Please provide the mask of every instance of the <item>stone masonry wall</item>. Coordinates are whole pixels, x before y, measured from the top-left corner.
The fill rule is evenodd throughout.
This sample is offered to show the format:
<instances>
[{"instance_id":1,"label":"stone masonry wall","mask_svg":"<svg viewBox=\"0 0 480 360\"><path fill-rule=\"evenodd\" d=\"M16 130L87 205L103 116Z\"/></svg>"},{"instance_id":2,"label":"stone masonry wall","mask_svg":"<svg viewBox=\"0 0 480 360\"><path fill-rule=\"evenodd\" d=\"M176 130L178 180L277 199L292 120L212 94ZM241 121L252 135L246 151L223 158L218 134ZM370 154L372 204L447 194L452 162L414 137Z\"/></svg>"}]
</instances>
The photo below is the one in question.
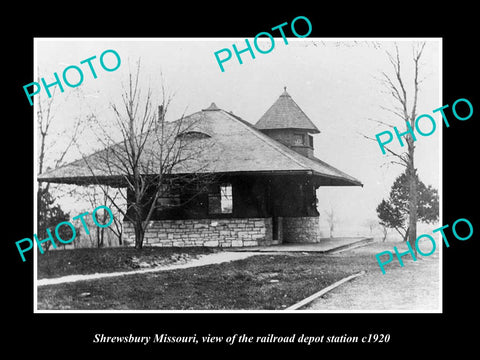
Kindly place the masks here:
<instances>
[{"instance_id":1,"label":"stone masonry wall","mask_svg":"<svg viewBox=\"0 0 480 360\"><path fill-rule=\"evenodd\" d=\"M144 245L159 246L177 246L181 247L192 246L221 247L239 247L278 244L280 241L272 241L272 225L271 218L233 218L228 219L195 219L173 220L165 220L151 221L145 233ZM124 239L128 243L134 244L135 239L133 226L131 222L124 221L123 226Z\"/></svg>"},{"instance_id":2,"label":"stone masonry wall","mask_svg":"<svg viewBox=\"0 0 480 360\"><path fill-rule=\"evenodd\" d=\"M320 242L320 237L319 216L315 217L284 217L282 223L283 221L283 243L313 243Z\"/></svg>"}]
</instances>

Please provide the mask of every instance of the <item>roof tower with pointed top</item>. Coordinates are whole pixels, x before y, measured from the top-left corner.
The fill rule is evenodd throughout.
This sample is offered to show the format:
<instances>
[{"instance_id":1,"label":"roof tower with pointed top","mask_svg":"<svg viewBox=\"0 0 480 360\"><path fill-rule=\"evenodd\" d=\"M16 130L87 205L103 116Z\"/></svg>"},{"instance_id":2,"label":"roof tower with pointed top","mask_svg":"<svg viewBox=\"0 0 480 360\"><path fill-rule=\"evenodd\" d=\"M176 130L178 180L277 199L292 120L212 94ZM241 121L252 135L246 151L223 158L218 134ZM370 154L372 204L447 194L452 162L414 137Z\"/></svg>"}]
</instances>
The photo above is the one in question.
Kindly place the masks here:
<instances>
[{"instance_id":1,"label":"roof tower with pointed top","mask_svg":"<svg viewBox=\"0 0 480 360\"><path fill-rule=\"evenodd\" d=\"M284 87L284 91L275 102L258 121L254 126L260 130L267 130L286 129L303 130L309 133L320 133L320 131L286 91L286 87Z\"/></svg>"}]
</instances>

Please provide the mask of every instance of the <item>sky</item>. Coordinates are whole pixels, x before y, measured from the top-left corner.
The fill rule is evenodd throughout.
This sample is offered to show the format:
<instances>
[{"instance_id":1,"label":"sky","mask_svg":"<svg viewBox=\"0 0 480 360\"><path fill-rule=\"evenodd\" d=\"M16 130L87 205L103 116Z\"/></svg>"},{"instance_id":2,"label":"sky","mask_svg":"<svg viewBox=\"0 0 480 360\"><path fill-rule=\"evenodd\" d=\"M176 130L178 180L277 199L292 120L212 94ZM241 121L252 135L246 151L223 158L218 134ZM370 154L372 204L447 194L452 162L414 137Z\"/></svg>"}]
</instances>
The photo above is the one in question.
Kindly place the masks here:
<instances>
[{"instance_id":1,"label":"sky","mask_svg":"<svg viewBox=\"0 0 480 360\"><path fill-rule=\"evenodd\" d=\"M421 181L438 189L441 185L441 122L439 114L432 114L433 109L441 107L441 39L428 39L328 39L308 38L288 38L288 44L276 37L273 51L263 55L254 49L255 59L246 52L242 54L243 65L234 56L223 64L225 71L221 71L213 53L225 48L232 50L232 43L242 50L246 46L244 38L198 39L171 38L167 39L65 39L36 38L35 65L36 77L44 77L47 83L53 80L53 73L57 72L60 77L67 65L77 65L84 71L84 80L76 89L65 87L63 94L57 90L54 95L54 120L51 133L55 136L55 144L47 153L47 166L52 164L66 142L75 120L85 118L91 110L99 117L112 117L111 103L119 104L122 88L140 60L141 84L145 87L150 86L159 100L162 82L173 98L167 114L167 121L207 108L214 101L219 108L230 111L254 125L282 93L285 86L293 99L322 133L313 135L315 156L361 181L364 187L321 187L318 192L322 226L326 226L324 212L332 208L338 220L336 235L357 235L367 222L376 218L375 209L379 202L386 197L394 180L403 170L401 166L388 164L390 158L382 154L379 145L363 136L373 137L388 128L373 121L378 120L404 128L400 121L382 107L392 108L393 102L381 80L383 72L393 75L386 51L394 51L394 40L398 46L409 102L412 98L413 82L412 46L415 42L426 40L426 45L421 59L420 76L421 82L417 114L431 114L437 121L437 130L428 137L417 136L416 144L416 165ZM105 72L98 63L101 53L111 48L120 55L121 65L116 71ZM95 135L84 132L78 142L83 152L93 151L96 145L92 141ZM77 201L59 198L58 202L74 215L86 206ZM98 77L94 80L86 64L80 65L81 61L95 55L93 62ZM67 162L80 158L80 153L74 149L64 158ZM259 42L261 48L269 49L269 39ZM114 64L113 57L105 55L106 64ZM397 141L391 147L398 151L403 150Z\"/></svg>"}]
</instances>

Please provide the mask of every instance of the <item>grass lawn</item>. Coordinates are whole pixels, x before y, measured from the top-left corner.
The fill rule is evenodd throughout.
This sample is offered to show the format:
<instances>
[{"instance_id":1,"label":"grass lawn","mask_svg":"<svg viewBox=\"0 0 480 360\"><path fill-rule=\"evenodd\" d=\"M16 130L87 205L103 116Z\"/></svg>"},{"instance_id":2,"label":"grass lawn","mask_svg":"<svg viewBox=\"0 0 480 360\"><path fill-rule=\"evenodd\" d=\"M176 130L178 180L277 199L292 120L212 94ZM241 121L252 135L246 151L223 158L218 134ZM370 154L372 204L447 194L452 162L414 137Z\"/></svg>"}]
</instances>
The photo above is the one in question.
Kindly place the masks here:
<instances>
[{"instance_id":1,"label":"grass lawn","mask_svg":"<svg viewBox=\"0 0 480 360\"><path fill-rule=\"evenodd\" d=\"M373 255L369 253L352 255L332 256L310 253L287 255L256 255L246 259L232 262L178 270L140 274L38 287L38 309L80 309L91 310L114 309L151 310L251 310L283 309L347 276L362 270L378 270L378 266ZM68 271L68 266L73 266L84 273L91 272L125 270L129 257L135 256L135 249L85 249L84 253L79 249L67 254L57 255L52 251L50 261L50 275L55 276L80 273ZM147 251L162 253L166 256L182 250L177 249L155 248ZM189 248L182 251L195 255L196 251L214 251L206 248ZM52 267L52 263L56 263L59 267ZM90 265L82 264L86 260ZM44 268L41 274L47 274ZM47 254L39 256L39 260Z\"/></svg>"},{"instance_id":2,"label":"grass lawn","mask_svg":"<svg viewBox=\"0 0 480 360\"><path fill-rule=\"evenodd\" d=\"M38 279L58 277L75 274L105 273L138 269L142 262L153 263L159 265L167 265L178 260L179 255L185 258L194 258L200 255L213 253L216 249L204 247L181 248L177 247L166 248L154 247L145 247L141 250L137 250L132 247L110 248L83 248L72 250L59 250L49 251L44 254L38 254L38 267L37 269Z\"/></svg>"}]
</instances>

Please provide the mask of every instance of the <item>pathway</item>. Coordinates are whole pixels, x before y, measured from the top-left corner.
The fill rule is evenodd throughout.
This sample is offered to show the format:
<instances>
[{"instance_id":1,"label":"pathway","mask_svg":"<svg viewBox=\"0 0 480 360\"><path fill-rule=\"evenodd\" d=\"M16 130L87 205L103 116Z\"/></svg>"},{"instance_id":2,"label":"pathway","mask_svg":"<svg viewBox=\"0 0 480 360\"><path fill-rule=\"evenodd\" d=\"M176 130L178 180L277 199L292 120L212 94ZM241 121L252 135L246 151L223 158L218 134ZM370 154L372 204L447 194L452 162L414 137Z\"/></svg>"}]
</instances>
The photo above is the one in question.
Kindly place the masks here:
<instances>
[{"instance_id":1,"label":"pathway","mask_svg":"<svg viewBox=\"0 0 480 360\"><path fill-rule=\"evenodd\" d=\"M323 238L317 243L288 243L276 245L263 246L249 247L245 247L232 249L232 251L241 252L307 252L330 253L341 251L345 249L350 249L354 247L364 246L374 241L372 238L364 237L340 237L338 238Z\"/></svg>"},{"instance_id":2,"label":"pathway","mask_svg":"<svg viewBox=\"0 0 480 360\"><path fill-rule=\"evenodd\" d=\"M79 275L71 275L55 278L40 279L36 281L37 286L41 286L89 280L103 278L122 276L154 272L175 270L188 268L190 267L203 266L244 259L254 255L260 255L259 253L249 252L232 252L226 251L205 255L182 264L175 264L131 271L127 271L108 273L99 273Z\"/></svg>"}]
</instances>

